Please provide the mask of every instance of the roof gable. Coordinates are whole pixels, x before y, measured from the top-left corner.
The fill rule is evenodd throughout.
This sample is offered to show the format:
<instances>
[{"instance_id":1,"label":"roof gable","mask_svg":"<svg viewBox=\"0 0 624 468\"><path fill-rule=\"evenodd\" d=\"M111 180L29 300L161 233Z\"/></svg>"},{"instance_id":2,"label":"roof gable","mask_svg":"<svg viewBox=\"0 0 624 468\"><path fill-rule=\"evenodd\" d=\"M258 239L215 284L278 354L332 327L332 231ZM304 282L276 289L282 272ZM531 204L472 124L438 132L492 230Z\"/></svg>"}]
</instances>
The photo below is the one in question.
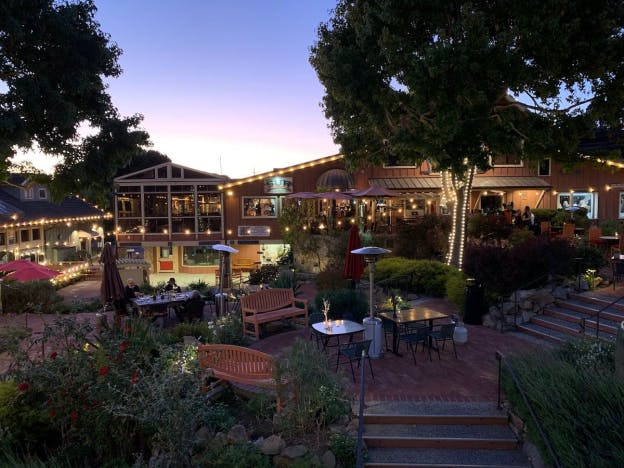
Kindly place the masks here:
<instances>
[{"instance_id":1,"label":"roof gable","mask_svg":"<svg viewBox=\"0 0 624 468\"><path fill-rule=\"evenodd\" d=\"M229 177L213 173L204 172L181 165L170 162L166 162L160 164L118 177L114 179L115 183L143 181L147 181L151 180L165 182L188 181L194 180L204 182L208 179L215 183L225 183L229 181Z\"/></svg>"}]
</instances>

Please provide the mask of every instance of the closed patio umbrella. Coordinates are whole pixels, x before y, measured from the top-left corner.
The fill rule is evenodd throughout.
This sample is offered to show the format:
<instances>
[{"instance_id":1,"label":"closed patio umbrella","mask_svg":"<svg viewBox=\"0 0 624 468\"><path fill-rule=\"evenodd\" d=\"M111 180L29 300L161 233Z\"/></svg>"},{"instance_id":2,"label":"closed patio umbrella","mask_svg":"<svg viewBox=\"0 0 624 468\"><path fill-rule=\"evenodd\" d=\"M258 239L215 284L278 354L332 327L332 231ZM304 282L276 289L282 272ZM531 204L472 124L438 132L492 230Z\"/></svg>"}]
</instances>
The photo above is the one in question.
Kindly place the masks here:
<instances>
[{"instance_id":1,"label":"closed patio umbrella","mask_svg":"<svg viewBox=\"0 0 624 468\"><path fill-rule=\"evenodd\" d=\"M111 244L106 243L104 247L100 258L100 262L103 266L102 279L100 290L100 299L104 305L109 303L112 304L124 298L125 288L117 267L115 255Z\"/></svg>"},{"instance_id":2,"label":"closed patio umbrella","mask_svg":"<svg viewBox=\"0 0 624 468\"><path fill-rule=\"evenodd\" d=\"M358 226L352 225L350 229L343 271L343 278L352 278L354 282L358 282L360 279L364 269L364 260L362 255L353 254L352 251L361 248L361 243Z\"/></svg>"},{"instance_id":3,"label":"closed patio umbrella","mask_svg":"<svg viewBox=\"0 0 624 468\"><path fill-rule=\"evenodd\" d=\"M364 189L350 193L354 197L372 197L381 198L396 197L399 195L381 186L376 185L372 185Z\"/></svg>"}]
</instances>

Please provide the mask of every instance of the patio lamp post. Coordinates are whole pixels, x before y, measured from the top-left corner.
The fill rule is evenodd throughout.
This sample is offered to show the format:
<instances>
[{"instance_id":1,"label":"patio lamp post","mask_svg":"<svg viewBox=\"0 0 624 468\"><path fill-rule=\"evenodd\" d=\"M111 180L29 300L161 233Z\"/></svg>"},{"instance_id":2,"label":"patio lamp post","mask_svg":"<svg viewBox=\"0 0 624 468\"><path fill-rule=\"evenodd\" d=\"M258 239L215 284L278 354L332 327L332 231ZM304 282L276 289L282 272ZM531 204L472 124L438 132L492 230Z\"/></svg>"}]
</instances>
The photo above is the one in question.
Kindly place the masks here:
<instances>
[{"instance_id":1,"label":"patio lamp post","mask_svg":"<svg viewBox=\"0 0 624 468\"><path fill-rule=\"evenodd\" d=\"M215 296L215 303L219 314L222 314L225 309L225 295L223 292L223 285L225 278L225 268L228 263L230 253L237 253L239 251L230 246L225 244L216 244L212 246L213 250L217 250L219 253L219 292Z\"/></svg>"},{"instance_id":2,"label":"patio lamp post","mask_svg":"<svg viewBox=\"0 0 624 468\"><path fill-rule=\"evenodd\" d=\"M371 339L371 345L369 349L369 358L379 358L381 354L382 328L381 319L374 316L374 279L375 265L379 257L390 252L389 250L373 246L367 246L351 251L351 253L364 256L364 260L368 267L369 271L369 316L362 321L365 327L365 339Z\"/></svg>"}]
</instances>

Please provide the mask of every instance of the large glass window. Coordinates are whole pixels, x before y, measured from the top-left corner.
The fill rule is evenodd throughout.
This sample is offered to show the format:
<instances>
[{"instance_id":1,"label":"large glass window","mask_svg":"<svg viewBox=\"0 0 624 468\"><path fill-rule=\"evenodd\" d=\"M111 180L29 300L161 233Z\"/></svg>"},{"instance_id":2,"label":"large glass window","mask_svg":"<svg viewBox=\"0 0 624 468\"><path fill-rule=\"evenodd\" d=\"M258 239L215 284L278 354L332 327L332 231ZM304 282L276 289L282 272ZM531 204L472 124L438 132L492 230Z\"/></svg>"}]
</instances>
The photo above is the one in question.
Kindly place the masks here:
<instances>
[{"instance_id":1,"label":"large glass window","mask_svg":"<svg viewBox=\"0 0 624 468\"><path fill-rule=\"evenodd\" d=\"M276 197L242 197L243 213L243 218L257 217L270 218L275 218L277 215L276 204L277 202Z\"/></svg>"},{"instance_id":2,"label":"large glass window","mask_svg":"<svg viewBox=\"0 0 624 468\"><path fill-rule=\"evenodd\" d=\"M117 201L118 217L141 217L140 194L136 193L129 193L117 196Z\"/></svg>"},{"instance_id":3,"label":"large glass window","mask_svg":"<svg viewBox=\"0 0 624 468\"><path fill-rule=\"evenodd\" d=\"M187 233L187 234L195 232L195 218L172 218L172 232L177 233Z\"/></svg>"},{"instance_id":4,"label":"large glass window","mask_svg":"<svg viewBox=\"0 0 624 468\"><path fill-rule=\"evenodd\" d=\"M572 211L583 208L587 209L587 217L594 220L597 216L598 210L598 194L595 192L577 192L569 193L563 192L558 194L557 203L557 208Z\"/></svg>"},{"instance_id":5,"label":"large glass window","mask_svg":"<svg viewBox=\"0 0 624 468\"><path fill-rule=\"evenodd\" d=\"M127 233L140 233L142 227L141 218L124 218L122 219L118 219L118 227L120 228L120 232Z\"/></svg>"},{"instance_id":6,"label":"large glass window","mask_svg":"<svg viewBox=\"0 0 624 468\"><path fill-rule=\"evenodd\" d=\"M221 217L201 217L197 220L199 221L198 232L203 232L214 233L222 231L221 222Z\"/></svg>"},{"instance_id":7,"label":"large glass window","mask_svg":"<svg viewBox=\"0 0 624 468\"><path fill-rule=\"evenodd\" d=\"M171 200L172 204L172 216L195 216L195 212L194 195L190 193L176 195L172 194Z\"/></svg>"},{"instance_id":8,"label":"large glass window","mask_svg":"<svg viewBox=\"0 0 624 468\"><path fill-rule=\"evenodd\" d=\"M183 249L183 265L188 266L219 266L219 252L208 246L185 246Z\"/></svg>"},{"instance_id":9,"label":"large glass window","mask_svg":"<svg viewBox=\"0 0 624 468\"><path fill-rule=\"evenodd\" d=\"M198 206L199 214L202 215L221 216L221 201L220 194L216 193L198 193Z\"/></svg>"},{"instance_id":10,"label":"large glass window","mask_svg":"<svg viewBox=\"0 0 624 468\"><path fill-rule=\"evenodd\" d=\"M159 234L168 233L169 226L167 218L151 218L146 220L146 225L145 227L146 233L155 233Z\"/></svg>"},{"instance_id":11,"label":"large glass window","mask_svg":"<svg viewBox=\"0 0 624 468\"><path fill-rule=\"evenodd\" d=\"M157 193L147 193L144 195L145 215L147 217L153 217L168 216L168 201L167 194Z\"/></svg>"}]
</instances>

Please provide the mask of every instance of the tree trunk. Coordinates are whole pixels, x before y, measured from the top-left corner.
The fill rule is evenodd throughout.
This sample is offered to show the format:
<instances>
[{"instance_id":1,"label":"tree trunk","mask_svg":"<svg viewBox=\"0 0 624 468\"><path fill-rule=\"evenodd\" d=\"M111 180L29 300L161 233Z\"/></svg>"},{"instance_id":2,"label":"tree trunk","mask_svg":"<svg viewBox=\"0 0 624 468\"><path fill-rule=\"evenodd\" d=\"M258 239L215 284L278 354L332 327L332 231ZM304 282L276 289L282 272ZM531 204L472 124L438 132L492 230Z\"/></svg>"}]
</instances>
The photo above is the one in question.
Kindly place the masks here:
<instances>
[{"instance_id":1,"label":"tree trunk","mask_svg":"<svg viewBox=\"0 0 624 468\"><path fill-rule=\"evenodd\" d=\"M474 168L469 168L464 174L458 175L445 171L442 174L442 183L443 199L446 203L452 216L451 232L449 236L448 250L446 258L446 263L456 267L461 270L463 265L464 248L465 244L467 224L467 217L469 213L470 205L470 197L475 170Z\"/></svg>"}]
</instances>

